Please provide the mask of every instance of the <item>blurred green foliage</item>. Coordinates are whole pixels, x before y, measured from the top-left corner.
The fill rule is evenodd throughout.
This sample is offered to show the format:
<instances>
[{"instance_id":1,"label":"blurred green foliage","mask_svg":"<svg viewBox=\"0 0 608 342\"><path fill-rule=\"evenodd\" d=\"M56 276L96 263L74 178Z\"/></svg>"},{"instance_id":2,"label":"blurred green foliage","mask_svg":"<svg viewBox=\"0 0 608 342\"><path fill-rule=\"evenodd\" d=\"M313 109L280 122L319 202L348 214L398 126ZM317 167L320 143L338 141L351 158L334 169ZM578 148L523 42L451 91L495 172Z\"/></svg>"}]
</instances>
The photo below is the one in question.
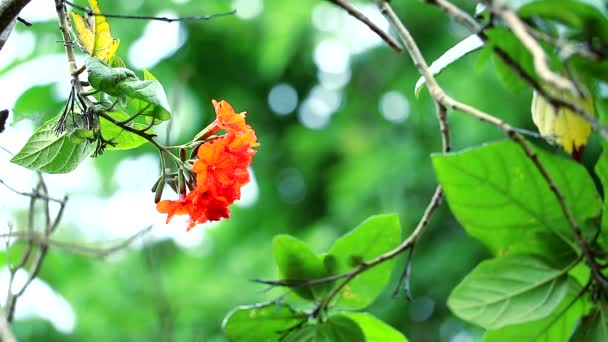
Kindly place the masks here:
<instances>
[{"instance_id":1,"label":"blurred green foliage","mask_svg":"<svg viewBox=\"0 0 608 342\"><path fill-rule=\"evenodd\" d=\"M61 336L45 321L29 320L15 322L15 331L21 341L57 340L126 341L226 341L220 326L225 315L236 306L272 299L281 292L263 292L267 288L249 281L254 278L277 279L278 272L271 262L273 235L288 233L312 245L317 252L327 250L333 240L373 214L397 212L406 237L421 216L436 183L429 154L442 150L433 106L426 90L415 100L413 90L418 74L407 56L382 45L351 57L351 80L341 91L341 104L328 125L318 131L302 126L295 112L285 116L273 115L268 102L269 90L283 81L293 86L302 100L319 81L312 53L324 34L312 25L313 8L330 5L322 1L265 1L260 15L247 21L234 16L185 23L186 42L177 52L150 69L163 85L175 110L173 115L189 123L171 134L176 142L187 141L212 119L211 98L228 100L238 111L245 111L261 142L253 165L261 196L252 208L233 208L231 218L210 231L200 246L185 250L168 241L153 243L108 260L86 258L51 249L40 276L68 300L76 312L76 328L70 336ZM390 297L404 259L399 258L390 284L371 307L370 312L404 333L412 341L448 341L456 335L480 337L481 331L455 318L445 306L449 292L489 251L464 233L444 205L434 217L414 253L411 282L413 301ZM475 63L479 54L473 53L444 71L438 80L453 97L492 113L518 127L533 129L529 114L530 90L511 92L499 81L492 63ZM415 1L393 3L417 41L429 61L466 36L464 31L435 8ZM192 1L179 5L168 2L145 1L136 10L126 1L104 0L101 7L110 13L155 14L166 9L181 15L209 14L232 9L229 1ZM502 132L457 113L450 115L454 151L503 138ZM51 86L36 86L27 91L13 108L17 116L33 114L38 122L59 111L63 103L52 96ZM115 191L115 167L122 158L156 151L149 145L129 152L109 151L95 161L104 181L102 197ZM401 123L390 122L381 116L378 102L387 91L397 91L407 97L410 107L410 116ZM122 41L117 55L126 56L129 47L143 32L143 23L109 18L113 35ZM293 199L280 192L285 176L293 173L303 181L303 196ZM53 32L53 39L59 39L55 21L17 30L30 30L39 40ZM62 44L37 44L28 59L62 51ZM463 0L455 2L472 13L472 2ZM597 155L597 143L591 144L590 155ZM19 60L0 73L5 72L25 60Z\"/></svg>"}]
</instances>

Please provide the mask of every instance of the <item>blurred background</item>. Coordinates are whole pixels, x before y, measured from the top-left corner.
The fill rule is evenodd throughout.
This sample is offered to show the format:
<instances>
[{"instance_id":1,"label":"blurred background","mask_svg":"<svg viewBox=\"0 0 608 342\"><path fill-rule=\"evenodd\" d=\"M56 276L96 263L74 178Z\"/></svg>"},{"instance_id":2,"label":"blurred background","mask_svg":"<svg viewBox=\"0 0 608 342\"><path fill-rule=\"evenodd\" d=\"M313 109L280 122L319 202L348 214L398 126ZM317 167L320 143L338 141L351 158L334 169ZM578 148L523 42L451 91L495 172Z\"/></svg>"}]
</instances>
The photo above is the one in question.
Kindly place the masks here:
<instances>
[{"instance_id":1,"label":"blurred background","mask_svg":"<svg viewBox=\"0 0 608 342\"><path fill-rule=\"evenodd\" d=\"M252 166L253 181L243 190L243 198L232 207L231 219L199 226L187 233L185 220L175 219L169 225L156 210L150 190L159 173L158 153L149 144L131 151L109 151L96 159L89 158L69 175L45 175L51 196L70 195L63 222L53 238L97 248L109 246L152 224L152 231L127 249L101 260L51 248L40 275L17 304L15 332L22 341L145 341L227 341L220 328L224 315L237 306L272 299L281 293L251 282L254 278L277 279L270 248L273 235L286 232L306 241L321 253L336 239L372 214L397 212L405 235L413 229L431 196L436 182L429 155L442 150L432 101L425 89L416 99L413 88L418 76L407 54L393 52L366 27L327 1L213 0L131 1L99 0L104 13L168 16L202 15L237 9L237 14L206 21L172 23L109 19L114 37L121 39L118 53L133 70L149 69L164 84L175 117L168 137L165 128L158 128L160 142L184 143L215 118L210 99L226 99L239 111L246 111L261 143ZM445 304L450 290L489 252L465 234L445 206L441 206L415 250L411 282L413 301L390 297L405 259L400 257L391 285L369 310L406 334L411 341L467 341L479 339L482 333L451 315ZM8 128L0 136L0 146L16 154L36 126L60 112L69 92L69 78L52 0L33 0L20 15L34 25L29 28L19 24L0 53L0 108L11 108ZM511 92L496 78L492 61L480 62L478 52L458 61L438 78L451 96L494 114L520 127L533 128L529 113L530 91ZM469 34L433 7L414 0L393 3L429 62ZM498 130L456 113L449 114L455 151L504 137ZM0 228L24 229L29 201L0 186ZM35 184L36 174L10 163L10 153L0 149L0 179L20 191L29 191ZM390 29L372 0L352 2L381 27ZM4 243L0 243L4 256L0 260L0 300L5 300L8 276ZM472 13L472 1L453 1Z\"/></svg>"}]
</instances>

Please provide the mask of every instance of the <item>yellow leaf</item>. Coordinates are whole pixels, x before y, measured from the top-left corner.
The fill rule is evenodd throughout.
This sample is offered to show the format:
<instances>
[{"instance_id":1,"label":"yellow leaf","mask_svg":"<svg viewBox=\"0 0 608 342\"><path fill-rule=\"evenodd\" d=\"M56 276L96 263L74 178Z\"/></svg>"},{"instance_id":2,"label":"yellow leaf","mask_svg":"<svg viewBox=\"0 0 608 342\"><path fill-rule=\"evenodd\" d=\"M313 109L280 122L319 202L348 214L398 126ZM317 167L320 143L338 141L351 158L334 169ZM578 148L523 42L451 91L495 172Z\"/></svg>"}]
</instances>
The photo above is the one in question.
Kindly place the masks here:
<instances>
[{"instance_id":1,"label":"yellow leaf","mask_svg":"<svg viewBox=\"0 0 608 342\"><path fill-rule=\"evenodd\" d=\"M580 115L567 108L561 107L557 109L541 95L534 91L533 95L531 108L533 121L537 127L541 135L559 145L576 159L579 160L589 137L591 133L591 124ZM590 114L594 115L593 101L586 90L584 90L585 95L581 98L575 96L567 91L553 91L549 90L552 95L575 104L583 109Z\"/></svg>"},{"instance_id":2,"label":"yellow leaf","mask_svg":"<svg viewBox=\"0 0 608 342\"><path fill-rule=\"evenodd\" d=\"M119 40L112 37L109 24L104 16L94 16L92 20L86 20L89 18L83 17L72 11L71 13L74 25L78 34L79 40L86 51L92 56L97 57L103 61L106 62L114 55L119 45ZM88 0L93 13L101 13L97 0Z\"/></svg>"}]
</instances>

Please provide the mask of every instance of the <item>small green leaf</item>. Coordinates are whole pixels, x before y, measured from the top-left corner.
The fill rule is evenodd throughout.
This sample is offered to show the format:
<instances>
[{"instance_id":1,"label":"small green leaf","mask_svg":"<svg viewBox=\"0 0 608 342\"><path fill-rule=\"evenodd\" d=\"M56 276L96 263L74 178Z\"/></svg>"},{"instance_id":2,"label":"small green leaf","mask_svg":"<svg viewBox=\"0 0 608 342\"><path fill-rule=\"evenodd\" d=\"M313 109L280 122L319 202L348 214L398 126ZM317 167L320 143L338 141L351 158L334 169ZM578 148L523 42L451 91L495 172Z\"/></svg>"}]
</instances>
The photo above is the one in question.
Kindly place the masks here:
<instances>
[{"instance_id":1,"label":"small green leaf","mask_svg":"<svg viewBox=\"0 0 608 342\"><path fill-rule=\"evenodd\" d=\"M335 241L325 257L324 262L330 273L339 274L350 271L363 262L367 262L397 247L400 242L401 231L398 216L395 214L373 216L362 222L359 226ZM337 297L336 307L343 309L354 310L362 309L370 305L382 291L389 281L395 261L389 260L360 274L347 284Z\"/></svg>"},{"instance_id":2,"label":"small green leaf","mask_svg":"<svg viewBox=\"0 0 608 342\"><path fill-rule=\"evenodd\" d=\"M14 163L34 171L38 171L48 173L67 173L73 170L92 152L94 145L90 143L86 142L79 144L75 144L71 142L67 131L56 136L55 125L61 116L58 116L46 122L34 132L25 145L10 161Z\"/></svg>"},{"instance_id":3,"label":"small green leaf","mask_svg":"<svg viewBox=\"0 0 608 342\"><path fill-rule=\"evenodd\" d=\"M228 314L224 320L223 325L224 332L234 341L251 342L268 342L277 341L292 328L303 321L307 320L308 316L304 313L294 311L287 306L283 305L272 305L261 307L241 307L237 308Z\"/></svg>"},{"instance_id":4,"label":"small green leaf","mask_svg":"<svg viewBox=\"0 0 608 342\"><path fill-rule=\"evenodd\" d=\"M605 303L601 303L593 309L591 313L583 317L580 323L569 341L576 342L601 342L608 341L608 308Z\"/></svg>"},{"instance_id":5,"label":"small green leaf","mask_svg":"<svg viewBox=\"0 0 608 342\"><path fill-rule=\"evenodd\" d=\"M563 270L552 268L541 259L537 257L521 255L509 255L482 262L470 273L463 280L452 292L448 300L448 306L459 317L488 329L494 330L510 325L528 322L544 318L550 315L561 302L567 293L568 287L568 276Z\"/></svg>"},{"instance_id":6,"label":"small green leaf","mask_svg":"<svg viewBox=\"0 0 608 342\"><path fill-rule=\"evenodd\" d=\"M100 128L103 138L114 143L116 145L108 145L106 149L109 150L126 150L136 148L147 142L146 139L136 134L126 131L120 127L103 118L100 118ZM105 113L119 121L123 121L129 119L129 115L119 111L114 111ZM139 130L145 129L146 125L135 123L131 123L132 127ZM151 133L150 131L146 131L147 133Z\"/></svg>"},{"instance_id":7,"label":"small green leaf","mask_svg":"<svg viewBox=\"0 0 608 342\"><path fill-rule=\"evenodd\" d=\"M400 332L391 326L368 313L365 312L361 313L351 313L341 314L346 317L347 317L357 323L359 327L363 332L366 342L408 342L407 338Z\"/></svg>"},{"instance_id":8,"label":"small green leaf","mask_svg":"<svg viewBox=\"0 0 608 342\"><path fill-rule=\"evenodd\" d=\"M289 235L279 235L274 237L272 244L273 254L283 280L302 281L323 278L328 276L321 258L314 253L305 243ZM329 284L320 284L313 286L298 286L293 288L294 292L303 298L311 300L320 298L328 288Z\"/></svg>"},{"instance_id":9,"label":"small green leaf","mask_svg":"<svg viewBox=\"0 0 608 342\"><path fill-rule=\"evenodd\" d=\"M579 295L582 288L578 282L572 278L569 278L567 294L559 305L550 315L543 319L522 324L508 326L500 329L487 331L484 337L484 342L502 342L525 341L549 342L558 341L567 341L574 329L580 317L586 313L589 304L585 299Z\"/></svg>"},{"instance_id":10,"label":"small green leaf","mask_svg":"<svg viewBox=\"0 0 608 342\"><path fill-rule=\"evenodd\" d=\"M453 213L469 234L486 244L492 251L497 252L521 241L532 237L539 231L549 232L560 238L573 249L577 249L572 231L553 192L534 164L525 154L519 145L510 141L504 141L457 153L433 155L433 162L439 181L443 188L449 205ZM549 173L564 196L568 206L577 221L582 223L591 218L598 217L601 211L601 202L592 179L584 167L574 161L550 154L535 147L538 157ZM584 225L586 235L594 233Z\"/></svg>"},{"instance_id":11,"label":"small green leaf","mask_svg":"<svg viewBox=\"0 0 608 342\"><path fill-rule=\"evenodd\" d=\"M308 324L288 335L284 342L334 342L338 341L359 342L365 342L367 341L363 332L357 323L345 315L332 315L326 322L315 324Z\"/></svg>"},{"instance_id":12,"label":"small green leaf","mask_svg":"<svg viewBox=\"0 0 608 342\"><path fill-rule=\"evenodd\" d=\"M130 97L128 107L133 115L139 113L163 121L167 120L171 118L170 109L166 95L162 86L154 77L150 72L144 72L144 76L148 79L140 80L131 70L124 68L111 68L95 57L91 57L86 60L85 64L88 70L88 77L89 81L94 88L116 97Z\"/></svg>"}]
</instances>

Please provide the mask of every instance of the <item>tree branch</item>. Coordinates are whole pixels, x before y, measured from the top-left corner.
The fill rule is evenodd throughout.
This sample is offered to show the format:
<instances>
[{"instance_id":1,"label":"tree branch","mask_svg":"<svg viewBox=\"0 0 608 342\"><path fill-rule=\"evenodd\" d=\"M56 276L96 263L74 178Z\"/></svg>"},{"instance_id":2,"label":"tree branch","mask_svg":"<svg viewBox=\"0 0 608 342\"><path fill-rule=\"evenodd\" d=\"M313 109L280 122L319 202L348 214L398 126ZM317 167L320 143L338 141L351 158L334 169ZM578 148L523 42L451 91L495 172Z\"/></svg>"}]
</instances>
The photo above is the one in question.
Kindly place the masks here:
<instances>
[{"instance_id":1,"label":"tree branch","mask_svg":"<svg viewBox=\"0 0 608 342\"><path fill-rule=\"evenodd\" d=\"M22 9L31 1L29 0L3 0L0 4L0 33L5 31L10 25L14 23Z\"/></svg>"},{"instance_id":2,"label":"tree branch","mask_svg":"<svg viewBox=\"0 0 608 342\"><path fill-rule=\"evenodd\" d=\"M395 40L394 38L385 32L378 26L374 23L360 11L350 4L343 0L327 0L339 7L343 8L346 12L356 19L360 21L366 25L383 40L393 49L398 52L402 52L403 50Z\"/></svg>"}]
</instances>

